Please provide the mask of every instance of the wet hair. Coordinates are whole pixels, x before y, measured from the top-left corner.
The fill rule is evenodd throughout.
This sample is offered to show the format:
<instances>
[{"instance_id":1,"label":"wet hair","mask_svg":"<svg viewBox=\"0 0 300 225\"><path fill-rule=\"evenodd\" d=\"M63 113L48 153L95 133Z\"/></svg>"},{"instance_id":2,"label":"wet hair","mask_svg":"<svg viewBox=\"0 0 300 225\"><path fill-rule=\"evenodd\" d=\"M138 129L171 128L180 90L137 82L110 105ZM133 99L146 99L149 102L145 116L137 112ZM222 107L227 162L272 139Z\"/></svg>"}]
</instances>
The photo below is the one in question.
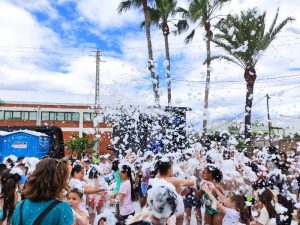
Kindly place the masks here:
<instances>
[{"instance_id":1,"label":"wet hair","mask_svg":"<svg viewBox=\"0 0 300 225\"><path fill-rule=\"evenodd\" d=\"M17 158L17 162L20 162L24 159L26 158L23 156L21 156Z\"/></svg>"},{"instance_id":2,"label":"wet hair","mask_svg":"<svg viewBox=\"0 0 300 225\"><path fill-rule=\"evenodd\" d=\"M249 224L250 218L249 207L246 205L244 196L238 195L233 195L229 197L231 198L230 199L235 205L237 210L240 214L240 222L244 224Z\"/></svg>"},{"instance_id":3,"label":"wet hair","mask_svg":"<svg viewBox=\"0 0 300 225\"><path fill-rule=\"evenodd\" d=\"M175 190L171 190L168 186L162 185L158 185L160 186L155 186L148 190L148 196L147 200L149 208L157 219L166 218L167 218L173 215L177 212L178 208L178 204L179 204Z\"/></svg>"},{"instance_id":4,"label":"wet hair","mask_svg":"<svg viewBox=\"0 0 300 225\"><path fill-rule=\"evenodd\" d=\"M70 193L72 193L77 194L80 199L84 198L83 197L83 192L81 191L77 188L73 188L68 192L67 197L68 197Z\"/></svg>"},{"instance_id":5,"label":"wet hair","mask_svg":"<svg viewBox=\"0 0 300 225\"><path fill-rule=\"evenodd\" d=\"M25 176L27 174L28 170L28 168L25 164L21 163L16 166L16 167L21 169L24 170Z\"/></svg>"},{"instance_id":6,"label":"wet hair","mask_svg":"<svg viewBox=\"0 0 300 225\"><path fill-rule=\"evenodd\" d=\"M11 218L15 208L15 201L16 196L15 191L20 180L21 180L21 176L18 174L10 174L8 170L7 172L3 173L1 177L2 191L1 189L0 199L3 199L4 203L3 204L3 216L1 220L2 221L3 221L7 218Z\"/></svg>"},{"instance_id":7,"label":"wet hair","mask_svg":"<svg viewBox=\"0 0 300 225\"><path fill-rule=\"evenodd\" d=\"M280 152L279 155L281 157L285 157L286 160L287 158L287 154L284 152Z\"/></svg>"},{"instance_id":8,"label":"wet hair","mask_svg":"<svg viewBox=\"0 0 300 225\"><path fill-rule=\"evenodd\" d=\"M213 180L217 182L218 183L220 183L222 181L223 175L221 171L221 170L216 167L212 165L208 165L205 169L207 169L208 172L212 174Z\"/></svg>"},{"instance_id":9,"label":"wet hair","mask_svg":"<svg viewBox=\"0 0 300 225\"><path fill-rule=\"evenodd\" d=\"M117 170L118 172L118 168L120 161L119 163L119 159L115 159L112 163L112 168L111 166L112 171L116 172Z\"/></svg>"},{"instance_id":10,"label":"wet hair","mask_svg":"<svg viewBox=\"0 0 300 225\"><path fill-rule=\"evenodd\" d=\"M172 162L168 160L169 161L158 160L155 165L155 170L156 174L159 173L159 174L164 176L165 175L167 174L169 169L172 168Z\"/></svg>"},{"instance_id":11,"label":"wet hair","mask_svg":"<svg viewBox=\"0 0 300 225\"><path fill-rule=\"evenodd\" d=\"M88 174L88 178L91 179L97 179L100 174L100 173L94 165L90 170Z\"/></svg>"},{"instance_id":12,"label":"wet hair","mask_svg":"<svg viewBox=\"0 0 300 225\"><path fill-rule=\"evenodd\" d=\"M128 165L124 164L120 166L119 169L121 173L125 173L129 179L130 180L131 190L131 200L134 201L136 200L136 198L133 186L134 185L134 181L133 180L131 167Z\"/></svg>"},{"instance_id":13,"label":"wet hair","mask_svg":"<svg viewBox=\"0 0 300 225\"><path fill-rule=\"evenodd\" d=\"M69 173L67 163L62 161L50 158L47 158L40 161L36 166L36 168L31 175L27 180L26 184L24 185L23 194L24 197L33 201L46 201L54 198L61 199L64 190L68 189L68 181Z\"/></svg>"},{"instance_id":14,"label":"wet hair","mask_svg":"<svg viewBox=\"0 0 300 225\"><path fill-rule=\"evenodd\" d=\"M5 164L1 163L0 164L0 176L2 176L2 172L6 170L7 168L7 166Z\"/></svg>"},{"instance_id":15,"label":"wet hair","mask_svg":"<svg viewBox=\"0 0 300 225\"><path fill-rule=\"evenodd\" d=\"M74 177L75 172L78 173L82 171L83 169L84 171L84 167L79 164L78 164L74 165L74 167L72 169L71 173L71 177Z\"/></svg>"},{"instance_id":16,"label":"wet hair","mask_svg":"<svg viewBox=\"0 0 300 225\"><path fill-rule=\"evenodd\" d=\"M275 208L272 204L273 199L274 201L274 196L271 190L267 188L265 188L265 190L261 193L259 193L258 198L259 196L259 201L265 206L268 212L269 216L269 218L275 218L276 216L276 212Z\"/></svg>"},{"instance_id":17,"label":"wet hair","mask_svg":"<svg viewBox=\"0 0 300 225\"><path fill-rule=\"evenodd\" d=\"M229 160L230 158L230 152L226 150L224 150L223 153L223 160Z\"/></svg>"},{"instance_id":18,"label":"wet hair","mask_svg":"<svg viewBox=\"0 0 300 225\"><path fill-rule=\"evenodd\" d=\"M285 181L287 180L283 178L285 177L280 176L280 174L275 174L271 175L268 179L268 183L267 186L272 189L276 189L276 188L281 192L282 192L287 181Z\"/></svg>"},{"instance_id":19,"label":"wet hair","mask_svg":"<svg viewBox=\"0 0 300 225\"><path fill-rule=\"evenodd\" d=\"M10 168L13 168L15 164L13 160L11 158L7 158L7 162L6 160L7 164L9 164Z\"/></svg>"},{"instance_id":20,"label":"wet hair","mask_svg":"<svg viewBox=\"0 0 300 225\"><path fill-rule=\"evenodd\" d=\"M290 198L292 197L287 196L284 194L280 194L276 197L278 197L278 203L287 209L288 210L282 213L279 213L276 217L276 225L284 225L291 224L292 216L293 218L293 213L296 208L295 206L295 202Z\"/></svg>"}]
</instances>

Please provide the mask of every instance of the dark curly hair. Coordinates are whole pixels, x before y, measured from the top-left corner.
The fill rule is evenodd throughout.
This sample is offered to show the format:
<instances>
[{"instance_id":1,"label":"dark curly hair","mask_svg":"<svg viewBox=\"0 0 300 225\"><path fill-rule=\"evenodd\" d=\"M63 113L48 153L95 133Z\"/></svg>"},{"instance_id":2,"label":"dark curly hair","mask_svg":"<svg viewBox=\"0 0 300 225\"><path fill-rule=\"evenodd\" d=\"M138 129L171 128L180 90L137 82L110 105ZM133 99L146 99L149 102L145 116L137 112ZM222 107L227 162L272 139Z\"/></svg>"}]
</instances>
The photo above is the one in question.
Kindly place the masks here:
<instances>
[{"instance_id":1,"label":"dark curly hair","mask_svg":"<svg viewBox=\"0 0 300 225\"><path fill-rule=\"evenodd\" d=\"M212 165L209 165L206 167L207 171L211 173L214 180L215 181L218 183L220 183L222 181L223 175L221 170L216 167Z\"/></svg>"}]
</instances>

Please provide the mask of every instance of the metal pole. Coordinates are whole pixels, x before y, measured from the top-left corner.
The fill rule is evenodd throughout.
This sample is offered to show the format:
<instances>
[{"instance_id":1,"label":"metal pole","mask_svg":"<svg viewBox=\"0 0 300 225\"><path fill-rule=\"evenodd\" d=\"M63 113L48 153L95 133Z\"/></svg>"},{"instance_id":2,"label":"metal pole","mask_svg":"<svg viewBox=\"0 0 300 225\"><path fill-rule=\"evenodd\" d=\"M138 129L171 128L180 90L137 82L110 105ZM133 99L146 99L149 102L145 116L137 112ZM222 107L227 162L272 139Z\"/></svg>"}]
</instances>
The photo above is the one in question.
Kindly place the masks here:
<instances>
[{"instance_id":1,"label":"metal pole","mask_svg":"<svg viewBox=\"0 0 300 225\"><path fill-rule=\"evenodd\" d=\"M269 110L269 100L270 98L268 94L266 95L267 101L267 108L268 122L268 126L269 136L269 140L270 146L272 142L271 141L271 122Z\"/></svg>"}]
</instances>

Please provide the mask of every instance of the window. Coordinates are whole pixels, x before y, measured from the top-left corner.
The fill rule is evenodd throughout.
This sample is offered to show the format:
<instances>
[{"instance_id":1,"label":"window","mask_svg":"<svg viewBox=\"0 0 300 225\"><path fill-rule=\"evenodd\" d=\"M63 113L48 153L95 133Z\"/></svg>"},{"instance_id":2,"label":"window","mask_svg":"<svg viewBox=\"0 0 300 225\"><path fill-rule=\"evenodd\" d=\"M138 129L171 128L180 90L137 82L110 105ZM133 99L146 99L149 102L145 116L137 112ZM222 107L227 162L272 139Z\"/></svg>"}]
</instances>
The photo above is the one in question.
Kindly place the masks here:
<instances>
[{"instance_id":1,"label":"window","mask_svg":"<svg viewBox=\"0 0 300 225\"><path fill-rule=\"evenodd\" d=\"M37 120L37 112L29 112L29 120L33 121L36 120Z\"/></svg>"},{"instance_id":2,"label":"window","mask_svg":"<svg viewBox=\"0 0 300 225\"><path fill-rule=\"evenodd\" d=\"M42 120L45 121L79 121L80 117L80 114L75 112L42 112ZM30 114L30 118L35 118L35 120L37 116L36 112L30 112L35 114Z\"/></svg>"},{"instance_id":3,"label":"window","mask_svg":"<svg viewBox=\"0 0 300 225\"><path fill-rule=\"evenodd\" d=\"M22 112L22 117L21 115L22 120L28 120L29 118L29 112Z\"/></svg>"},{"instance_id":4,"label":"window","mask_svg":"<svg viewBox=\"0 0 300 225\"><path fill-rule=\"evenodd\" d=\"M0 111L0 120L4 120L4 111Z\"/></svg>"},{"instance_id":5,"label":"window","mask_svg":"<svg viewBox=\"0 0 300 225\"><path fill-rule=\"evenodd\" d=\"M12 119L15 120L21 120L22 119L21 116L21 112L13 112L13 116Z\"/></svg>"},{"instance_id":6,"label":"window","mask_svg":"<svg viewBox=\"0 0 300 225\"><path fill-rule=\"evenodd\" d=\"M7 120L12 120L12 112L10 111L5 111L4 115L4 119Z\"/></svg>"},{"instance_id":7,"label":"window","mask_svg":"<svg viewBox=\"0 0 300 225\"><path fill-rule=\"evenodd\" d=\"M56 115L56 120L59 121L64 121L65 120L64 115L64 113L62 112L58 112Z\"/></svg>"},{"instance_id":8,"label":"window","mask_svg":"<svg viewBox=\"0 0 300 225\"><path fill-rule=\"evenodd\" d=\"M70 113L65 113L65 121L72 121L72 113L68 112Z\"/></svg>"},{"instance_id":9,"label":"window","mask_svg":"<svg viewBox=\"0 0 300 225\"><path fill-rule=\"evenodd\" d=\"M83 120L86 121L92 121L93 120L92 113L84 113L83 116Z\"/></svg>"},{"instance_id":10,"label":"window","mask_svg":"<svg viewBox=\"0 0 300 225\"><path fill-rule=\"evenodd\" d=\"M42 120L45 121L49 121L50 120L49 113L50 112L42 112Z\"/></svg>"},{"instance_id":11,"label":"window","mask_svg":"<svg viewBox=\"0 0 300 225\"><path fill-rule=\"evenodd\" d=\"M72 121L79 121L80 119L80 114L78 113L72 113Z\"/></svg>"},{"instance_id":12,"label":"window","mask_svg":"<svg viewBox=\"0 0 300 225\"><path fill-rule=\"evenodd\" d=\"M57 113L53 112L48 113L50 114L49 119L51 121L56 120L56 114Z\"/></svg>"}]
</instances>

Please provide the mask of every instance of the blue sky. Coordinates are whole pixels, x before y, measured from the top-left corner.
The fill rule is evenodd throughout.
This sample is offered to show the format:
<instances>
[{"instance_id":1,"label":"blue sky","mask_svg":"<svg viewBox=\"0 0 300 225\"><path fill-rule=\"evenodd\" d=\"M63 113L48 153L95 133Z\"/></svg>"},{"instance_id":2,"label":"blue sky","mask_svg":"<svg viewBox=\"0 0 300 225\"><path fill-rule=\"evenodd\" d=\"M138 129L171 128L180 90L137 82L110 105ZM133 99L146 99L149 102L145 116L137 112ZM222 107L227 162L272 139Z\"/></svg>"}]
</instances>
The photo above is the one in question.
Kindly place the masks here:
<instances>
[{"instance_id":1,"label":"blue sky","mask_svg":"<svg viewBox=\"0 0 300 225\"><path fill-rule=\"evenodd\" d=\"M93 104L94 97L95 59L91 56L97 48L102 50L102 58L105 62L101 63L100 75L101 99L102 104L141 104L148 105L153 103L153 97L149 75L145 68L147 63L147 53L145 33L139 26L143 18L142 12L137 10L130 11L122 15L117 14L117 8L119 0L31 0L27 1L19 0L0 0L0 7L2 11L0 18L0 73L1 77L0 86L0 98L5 101L34 102L86 103ZM221 14L234 13L256 6L268 12L267 17L269 23L276 12L277 7L280 7L279 21L288 16L296 17L296 21L288 25L265 53L262 59L257 65L258 81L255 87L254 102L258 101L267 93L271 94L272 117L282 120L281 115L300 116L300 108L295 105L300 99L300 88L295 87L300 84L300 61L298 55L300 51L300 20L298 14L300 7L298 0L281 1L265 0L232 0L231 4L223 9ZM198 28L194 41L186 46L183 41L186 35L176 36L170 35L172 89L173 105L190 107L194 110L189 115L188 121L198 124L202 121L204 92L205 68L202 64L205 56L204 32ZM209 120L213 122L222 119L228 120L243 111L245 94L245 85L243 81L243 71L237 67L224 62L216 61L212 66L212 82L210 90L209 109ZM164 45L161 31L153 27L151 30L155 60L161 83L161 104L166 105L167 97L164 67ZM265 100L261 100L253 109L253 118L266 122ZM187 6L187 0L178 0L178 6ZM213 53L218 53L219 49L212 47ZM225 82L230 80L241 81L237 83ZM291 76L285 79L279 77L283 76ZM276 79L267 79L271 77Z\"/></svg>"}]
</instances>

